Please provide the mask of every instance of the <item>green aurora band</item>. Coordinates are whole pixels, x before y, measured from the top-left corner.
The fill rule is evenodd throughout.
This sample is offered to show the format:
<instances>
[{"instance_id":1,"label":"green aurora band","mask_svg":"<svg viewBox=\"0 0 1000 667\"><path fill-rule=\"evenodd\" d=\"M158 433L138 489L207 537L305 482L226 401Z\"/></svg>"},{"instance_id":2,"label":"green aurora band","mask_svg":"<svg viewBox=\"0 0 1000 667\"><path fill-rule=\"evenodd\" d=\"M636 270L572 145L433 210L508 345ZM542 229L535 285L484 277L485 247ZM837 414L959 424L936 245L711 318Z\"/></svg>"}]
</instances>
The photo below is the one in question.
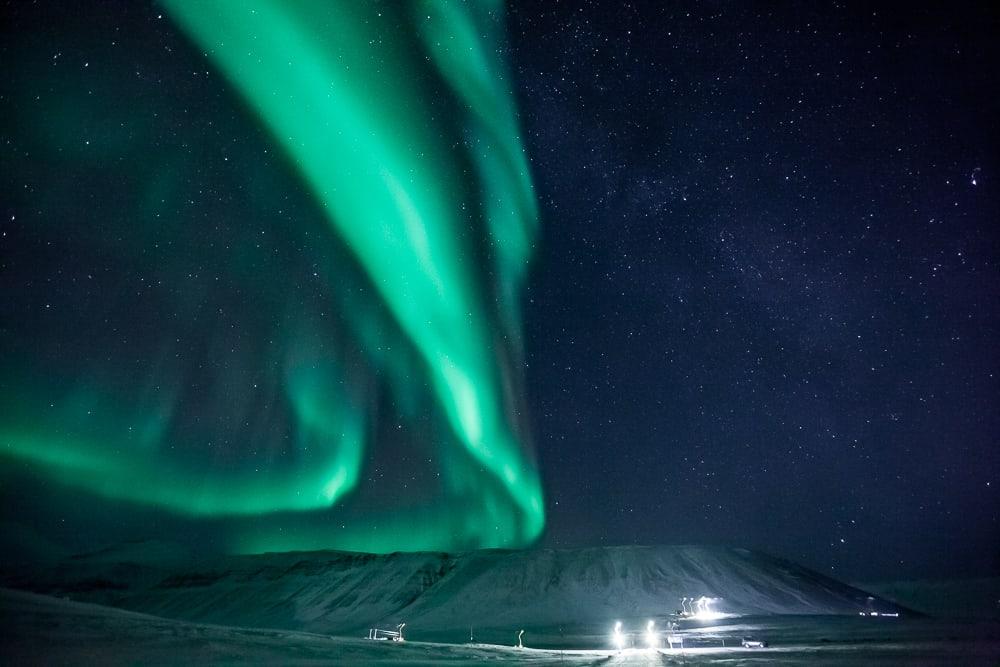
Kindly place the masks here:
<instances>
[{"instance_id":1,"label":"green aurora band","mask_svg":"<svg viewBox=\"0 0 1000 667\"><path fill-rule=\"evenodd\" d=\"M147 312L130 293L73 295L77 316L106 323L43 333L45 322L27 322L1 331L8 357L0 363L0 483L23 474L53 481L111 505L213 527L234 551L335 548L377 551L525 546L539 537L544 525L542 490L521 423L520 300L538 220L503 59L501 7L493 2L416 1L407 3L165 0L166 13L229 85L228 105L238 99L259 124L259 143L279 147L286 176L272 178L243 151L247 221L234 209L227 214L238 238L198 228L210 217L179 214L190 156L137 168L135 195L115 237L111 222L100 221L90 253L104 258L113 253L126 276L151 263L158 305ZM87 100L69 93L41 114L51 131L24 130L52 155L87 118ZM115 146L135 166L143 161L142 151L109 120L102 145ZM409 488L398 468L383 489L371 468L417 465L434 466ZM289 198L302 200L303 220L269 214ZM80 156L76 168L104 169L109 156ZM53 238L73 222L53 212L46 219ZM317 288L303 295L297 265L307 265ZM145 252L155 242L176 246L160 263ZM65 182L44 194L50 201L75 199ZM196 277L207 272L213 265L222 298ZM257 236L273 236L282 247L268 255ZM41 305L28 293L16 300L26 310ZM156 287L193 278L182 290ZM285 193L286 182L307 195ZM22 98L36 84L22 83ZM13 278L2 294L18 289Z\"/></svg>"}]
</instances>

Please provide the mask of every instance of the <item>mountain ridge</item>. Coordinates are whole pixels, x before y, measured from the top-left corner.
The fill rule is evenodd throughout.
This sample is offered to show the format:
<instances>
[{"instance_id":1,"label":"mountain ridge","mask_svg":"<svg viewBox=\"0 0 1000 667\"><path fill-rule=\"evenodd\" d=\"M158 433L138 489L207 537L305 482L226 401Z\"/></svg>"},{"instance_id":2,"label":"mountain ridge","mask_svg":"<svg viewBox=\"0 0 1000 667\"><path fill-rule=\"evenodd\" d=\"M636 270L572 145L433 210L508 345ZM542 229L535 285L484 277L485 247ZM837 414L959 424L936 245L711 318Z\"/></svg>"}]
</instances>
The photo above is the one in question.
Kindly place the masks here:
<instances>
[{"instance_id":1,"label":"mountain ridge","mask_svg":"<svg viewBox=\"0 0 1000 667\"><path fill-rule=\"evenodd\" d=\"M411 627L440 632L470 627L503 627L515 623L538 626L599 623L618 617L666 617L680 609L682 598L714 597L716 611L742 615L795 614L853 614L873 608L886 612L906 611L898 605L784 559L743 548L690 545L598 547L576 549L490 550L450 554L442 552L399 552L383 554L338 551L292 552L210 557L189 560L159 546L144 560L142 547L132 544L120 553L129 557L120 561L114 549L81 555L40 570L6 573L2 579L5 586L187 621L301 630L329 634L355 633L372 625L394 625L405 620Z\"/></svg>"}]
</instances>

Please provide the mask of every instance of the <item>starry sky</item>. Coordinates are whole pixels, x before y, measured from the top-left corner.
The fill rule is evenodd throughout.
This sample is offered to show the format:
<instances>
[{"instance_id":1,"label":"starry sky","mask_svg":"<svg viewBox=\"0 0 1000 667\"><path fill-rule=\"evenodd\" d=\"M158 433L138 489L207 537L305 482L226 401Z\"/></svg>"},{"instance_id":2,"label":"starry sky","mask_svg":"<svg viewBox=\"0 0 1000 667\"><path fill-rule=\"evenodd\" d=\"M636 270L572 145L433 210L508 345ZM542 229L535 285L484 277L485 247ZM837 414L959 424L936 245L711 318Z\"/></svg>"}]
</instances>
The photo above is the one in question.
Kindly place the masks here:
<instances>
[{"instance_id":1,"label":"starry sky","mask_svg":"<svg viewBox=\"0 0 1000 667\"><path fill-rule=\"evenodd\" d=\"M521 2L288 3L266 0L237 12L220 4L170 0L157 4L105 3L85 13L72 3L5 4L0 245L0 522L6 554L60 555L127 538L173 539L217 551L341 548L375 550L721 542L757 547L851 581L1000 574L1000 427L997 148L997 14L981 8L937 5L890 14L859 3L777 8L719 3Z\"/></svg>"},{"instance_id":2,"label":"starry sky","mask_svg":"<svg viewBox=\"0 0 1000 667\"><path fill-rule=\"evenodd\" d=\"M549 545L720 541L760 546L832 574L854 579L996 574L1000 565L1000 425L997 341L1000 327L997 165L997 13L968 6L938 5L888 12L858 2L768 7L749 3L553 3L545 9L516 2L509 16L522 113L544 224L527 309L529 392L549 507Z\"/></svg>"}]
</instances>

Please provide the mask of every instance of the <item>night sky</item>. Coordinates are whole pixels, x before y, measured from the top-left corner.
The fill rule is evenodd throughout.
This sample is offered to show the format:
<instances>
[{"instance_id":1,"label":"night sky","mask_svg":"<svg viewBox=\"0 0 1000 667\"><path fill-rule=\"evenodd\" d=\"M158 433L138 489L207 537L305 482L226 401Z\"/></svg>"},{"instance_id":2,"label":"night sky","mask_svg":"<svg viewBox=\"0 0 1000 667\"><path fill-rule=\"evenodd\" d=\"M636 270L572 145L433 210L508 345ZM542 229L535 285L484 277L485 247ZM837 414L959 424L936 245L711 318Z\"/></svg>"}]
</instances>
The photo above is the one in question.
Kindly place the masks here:
<instances>
[{"instance_id":1,"label":"night sky","mask_svg":"<svg viewBox=\"0 0 1000 667\"><path fill-rule=\"evenodd\" d=\"M339 548L369 550L703 543L754 546L848 580L1000 575L1000 395L997 153L998 13L972 6L939 5L891 13L860 3L772 8L741 3L512 3L406 2L231 5L170 0L157 4L6 3L3 8L0 265L0 526L5 553L27 558L61 555L126 539L176 540L210 552Z\"/></svg>"},{"instance_id":2,"label":"night sky","mask_svg":"<svg viewBox=\"0 0 1000 667\"><path fill-rule=\"evenodd\" d=\"M535 3L518 3L509 16L522 113L544 224L527 309L529 392L549 507L549 545L720 542L757 545L842 577L912 577L996 573L1000 567L1000 425L997 339L1000 331L997 169L997 13L953 4L889 12L861 3L798 4L775 10L743 3L560 3L542 12Z\"/></svg>"}]
</instances>

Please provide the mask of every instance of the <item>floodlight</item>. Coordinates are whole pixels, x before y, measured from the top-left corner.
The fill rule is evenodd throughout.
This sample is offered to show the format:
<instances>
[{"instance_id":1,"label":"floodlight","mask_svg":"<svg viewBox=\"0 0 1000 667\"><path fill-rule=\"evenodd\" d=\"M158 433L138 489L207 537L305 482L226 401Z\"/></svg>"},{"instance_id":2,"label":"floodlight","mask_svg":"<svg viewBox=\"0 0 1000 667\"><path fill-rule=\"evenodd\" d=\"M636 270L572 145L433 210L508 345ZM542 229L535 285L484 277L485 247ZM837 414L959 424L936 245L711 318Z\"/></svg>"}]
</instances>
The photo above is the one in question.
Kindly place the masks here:
<instances>
[{"instance_id":1,"label":"floodlight","mask_svg":"<svg viewBox=\"0 0 1000 667\"><path fill-rule=\"evenodd\" d=\"M725 615L719 612L714 611L711 606L718 598L708 598L704 596L696 600L696 611L693 616L696 620L716 620L724 617Z\"/></svg>"},{"instance_id":2,"label":"floodlight","mask_svg":"<svg viewBox=\"0 0 1000 667\"><path fill-rule=\"evenodd\" d=\"M621 621L616 621L612 635L612 641L614 645L618 650L624 649L626 637L621 630L622 625Z\"/></svg>"},{"instance_id":3,"label":"floodlight","mask_svg":"<svg viewBox=\"0 0 1000 667\"><path fill-rule=\"evenodd\" d=\"M655 624L653 620L649 620L646 628L645 637L646 642L649 648L657 648L659 645L659 639L658 634L655 629Z\"/></svg>"}]
</instances>

